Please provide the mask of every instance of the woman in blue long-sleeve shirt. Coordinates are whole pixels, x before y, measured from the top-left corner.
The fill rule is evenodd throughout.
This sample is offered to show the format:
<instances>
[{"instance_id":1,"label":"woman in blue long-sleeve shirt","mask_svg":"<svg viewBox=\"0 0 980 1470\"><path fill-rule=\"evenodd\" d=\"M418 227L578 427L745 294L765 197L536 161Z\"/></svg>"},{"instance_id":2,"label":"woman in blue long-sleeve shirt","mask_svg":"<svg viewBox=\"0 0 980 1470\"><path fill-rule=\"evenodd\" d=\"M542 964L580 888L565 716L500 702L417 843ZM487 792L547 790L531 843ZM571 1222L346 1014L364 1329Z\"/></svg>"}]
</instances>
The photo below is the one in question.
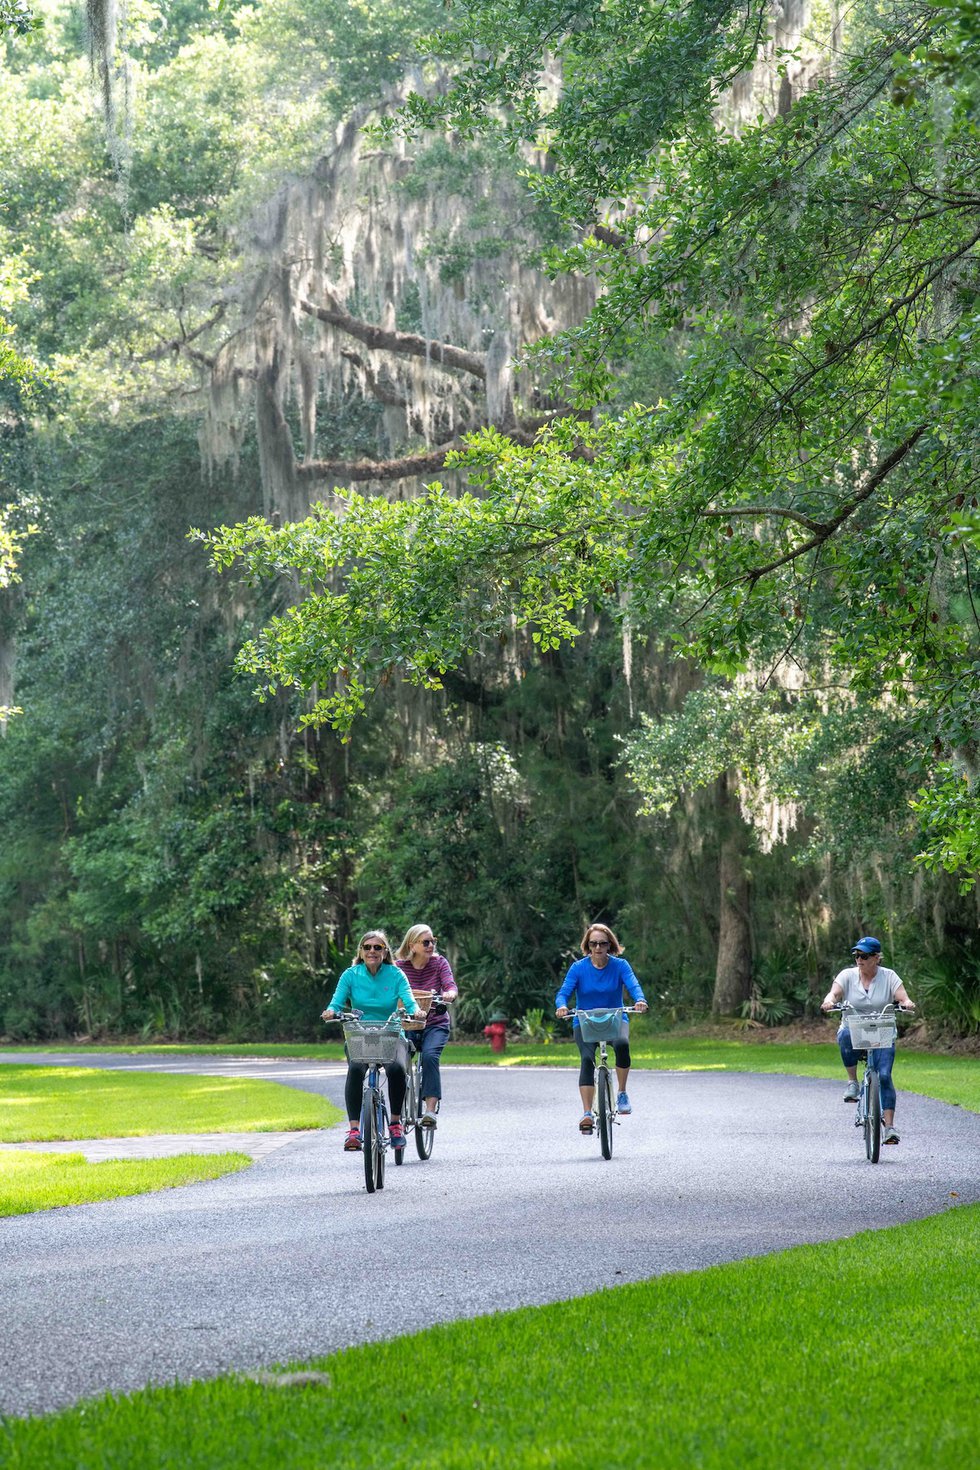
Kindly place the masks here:
<instances>
[{"instance_id":1,"label":"woman in blue long-sleeve shirt","mask_svg":"<svg viewBox=\"0 0 980 1470\"><path fill-rule=\"evenodd\" d=\"M558 1017L567 1017L571 996L575 995L577 1009L612 1008L622 1005L624 989L641 1012L647 1009L645 997L629 963L621 957L621 946L613 931L604 924L593 924L586 929L581 942L583 958L572 964L556 997L556 1013ZM578 1125L581 1133L591 1133L593 1129L593 1106L595 1091L595 1057L597 1044L583 1041L577 1017L573 1023L574 1033L581 1057L579 1088L584 1111ZM620 1037L614 1044L618 1088L617 1111L625 1115L632 1111L626 1087L631 1062L628 1020L624 1015Z\"/></svg>"}]
</instances>

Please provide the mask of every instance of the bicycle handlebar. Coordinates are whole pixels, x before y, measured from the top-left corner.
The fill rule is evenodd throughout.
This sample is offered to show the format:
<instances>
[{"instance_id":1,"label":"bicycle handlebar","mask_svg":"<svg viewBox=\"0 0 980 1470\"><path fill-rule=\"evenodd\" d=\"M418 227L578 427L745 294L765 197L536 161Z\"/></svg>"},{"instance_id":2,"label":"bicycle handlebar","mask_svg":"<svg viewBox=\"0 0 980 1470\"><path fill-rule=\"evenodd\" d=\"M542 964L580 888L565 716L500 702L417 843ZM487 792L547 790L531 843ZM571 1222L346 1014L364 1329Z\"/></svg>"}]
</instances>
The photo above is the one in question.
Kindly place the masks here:
<instances>
[{"instance_id":1,"label":"bicycle handlebar","mask_svg":"<svg viewBox=\"0 0 980 1470\"><path fill-rule=\"evenodd\" d=\"M397 1010L393 1011L384 1021L365 1020L362 1011L353 1010L351 1011L342 1011L328 1017L324 1014L320 1017L328 1024L339 1022L343 1023L354 1022L372 1028L381 1029L389 1026L394 1022L400 1023L402 1017L418 1014Z\"/></svg>"},{"instance_id":2,"label":"bicycle handlebar","mask_svg":"<svg viewBox=\"0 0 980 1470\"><path fill-rule=\"evenodd\" d=\"M879 1020L889 1018L898 1014L905 1015L910 1015L914 1013L914 1006L906 1006L899 1004L890 1003L880 1011L858 1011L853 1005L845 1003L839 1003L826 1008L825 1014L839 1013L844 1014L851 1013L870 1020Z\"/></svg>"},{"instance_id":3,"label":"bicycle handlebar","mask_svg":"<svg viewBox=\"0 0 980 1470\"><path fill-rule=\"evenodd\" d=\"M570 1009L566 1008L567 1012L567 1018L582 1016L604 1015L612 1011L620 1011L626 1014L641 1013L637 1005L631 1006L618 1006L596 1007L584 1009L580 1008Z\"/></svg>"}]
</instances>

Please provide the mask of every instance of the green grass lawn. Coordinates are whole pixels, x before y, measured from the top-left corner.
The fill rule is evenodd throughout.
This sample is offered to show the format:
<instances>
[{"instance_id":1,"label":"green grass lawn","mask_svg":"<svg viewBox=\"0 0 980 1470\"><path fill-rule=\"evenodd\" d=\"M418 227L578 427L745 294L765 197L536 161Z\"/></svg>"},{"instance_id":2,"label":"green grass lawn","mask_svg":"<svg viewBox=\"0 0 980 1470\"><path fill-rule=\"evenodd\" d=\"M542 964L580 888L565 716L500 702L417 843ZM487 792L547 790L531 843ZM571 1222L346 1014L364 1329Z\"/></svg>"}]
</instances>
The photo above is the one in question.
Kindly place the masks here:
<instances>
[{"instance_id":1,"label":"green grass lawn","mask_svg":"<svg viewBox=\"0 0 980 1470\"><path fill-rule=\"evenodd\" d=\"M209 1155L182 1154L163 1158L139 1160L112 1160L90 1163L80 1154L38 1152L20 1150L0 1153L0 1217L105 1200L213 1179L248 1167L252 1161L247 1155L233 1152Z\"/></svg>"},{"instance_id":2,"label":"green grass lawn","mask_svg":"<svg viewBox=\"0 0 980 1470\"><path fill-rule=\"evenodd\" d=\"M632 1043L633 1065L643 1069L778 1073L827 1078L841 1077L842 1069L830 1025L827 1040L810 1044L650 1035L635 1031ZM980 1058L942 1055L902 1048L900 1040L895 1074L898 1087L980 1111ZM451 1043L444 1054L444 1065L491 1065L501 1067L541 1066L578 1067L578 1055L570 1041L543 1045L512 1043L504 1053L494 1053L489 1046ZM221 1045L145 1047L98 1047L93 1050L132 1054L191 1054L301 1058L325 1061L342 1061L344 1052L340 1042L326 1045ZM0 1048L0 1061L5 1054L15 1055L20 1048ZM0 1066L0 1079L11 1069ZM81 1055L94 1048L75 1048Z\"/></svg>"},{"instance_id":3,"label":"green grass lawn","mask_svg":"<svg viewBox=\"0 0 980 1470\"><path fill-rule=\"evenodd\" d=\"M564 1303L454 1324L404 1339L341 1352L277 1383L232 1375L212 1381L101 1398L55 1416L0 1422L0 1466L72 1465L77 1470L177 1466L184 1470L315 1470L315 1466L413 1468L421 1461L442 1470L518 1467L732 1470L793 1464L795 1470L846 1470L855 1463L960 1470L972 1457L980 1427L976 1385L980 1374L980 1206L969 1206L920 1222L695 1273L667 1276ZM636 1036L636 1064L647 1067L840 1075L833 1044L800 1046ZM980 1110L980 1065L974 1060L906 1051L900 1059L899 1085ZM570 1046L512 1048L500 1056L481 1048L455 1047L446 1058L503 1065L573 1065Z\"/></svg>"},{"instance_id":4,"label":"green grass lawn","mask_svg":"<svg viewBox=\"0 0 980 1470\"><path fill-rule=\"evenodd\" d=\"M968 1207L914 1224L695 1273L669 1276L564 1303L430 1329L415 1338L349 1350L309 1365L316 1375L272 1384L237 1377L100 1399L56 1416L5 1423L0 1430L0 1465L25 1470L49 1463L84 1470L177 1466L184 1470L362 1470L425 1466L456 1470L514 1467L711 1470L793 1466L795 1470L839 1470L858 1465L960 1470L974 1457L980 1425L977 1310L980 1305L980 1207Z\"/></svg>"},{"instance_id":5,"label":"green grass lawn","mask_svg":"<svg viewBox=\"0 0 980 1470\"><path fill-rule=\"evenodd\" d=\"M92 1068L24 1066L0 1064L0 1142L33 1142L151 1135L163 1133L260 1132L329 1126L341 1119L341 1111L322 1098L265 1081L102 1071ZM186 1154L159 1159L88 1162L81 1156L28 1151L0 1152L0 1216L131 1195L212 1178L247 1167L251 1160L244 1154L198 1155Z\"/></svg>"}]
</instances>

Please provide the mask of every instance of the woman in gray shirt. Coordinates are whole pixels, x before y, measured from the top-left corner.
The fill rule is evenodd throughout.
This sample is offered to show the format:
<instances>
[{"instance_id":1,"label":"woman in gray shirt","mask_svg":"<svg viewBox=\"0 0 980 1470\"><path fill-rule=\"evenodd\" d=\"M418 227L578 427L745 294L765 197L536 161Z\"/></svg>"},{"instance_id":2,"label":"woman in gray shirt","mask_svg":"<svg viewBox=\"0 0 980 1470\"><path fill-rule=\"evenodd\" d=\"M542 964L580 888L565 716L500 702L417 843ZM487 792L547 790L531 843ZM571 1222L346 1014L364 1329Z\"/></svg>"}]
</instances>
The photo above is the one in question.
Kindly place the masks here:
<instances>
[{"instance_id":1,"label":"woman in gray shirt","mask_svg":"<svg viewBox=\"0 0 980 1470\"><path fill-rule=\"evenodd\" d=\"M878 939L869 936L860 939L851 952L856 964L838 973L820 1007L825 1011L842 1002L860 1012L879 1012L890 1002L913 1011L913 1005L897 972L881 965L881 945ZM876 1048L877 1063L880 1083L884 1143L898 1145L899 1136L893 1125L896 1094L892 1079L895 1048ZM838 1032L840 1054L850 1082L844 1094L844 1101L856 1102L859 1094L857 1075L858 1053L853 1049L845 1015Z\"/></svg>"}]
</instances>

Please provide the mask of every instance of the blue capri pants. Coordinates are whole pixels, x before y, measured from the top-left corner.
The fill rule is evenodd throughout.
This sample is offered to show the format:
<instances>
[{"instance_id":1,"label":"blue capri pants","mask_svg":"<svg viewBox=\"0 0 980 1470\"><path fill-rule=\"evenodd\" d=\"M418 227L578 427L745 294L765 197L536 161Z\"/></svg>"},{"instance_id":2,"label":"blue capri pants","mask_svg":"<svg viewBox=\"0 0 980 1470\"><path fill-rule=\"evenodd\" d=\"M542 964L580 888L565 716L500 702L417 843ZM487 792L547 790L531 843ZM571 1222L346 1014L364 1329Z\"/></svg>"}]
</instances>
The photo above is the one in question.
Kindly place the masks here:
<instances>
[{"instance_id":1,"label":"blue capri pants","mask_svg":"<svg viewBox=\"0 0 980 1470\"><path fill-rule=\"evenodd\" d=\"M420 1032L409 1032L408 1037L413 1050L422 1054L422 1098L434 1098L441 1100L441 1079L440 1062L441 1054L449 1038L449 1027L441 1025L428 1025Z\"/></svg>"},{"instance_id":2,"label":"blue capri pants","mask_svg":"<svg viewBox=\"0 0 980 1470\"><path fill-rule=\"evenodd\" d=\"M896 1092L892 1079L892 1071L895 1055L895 1045L885 1048L878 1048L868 1053L869 1061L873 1056L879 1075L881 1108L891 1110L896 1107ZM847 1027L841 1027L837 1037L842 1061L845 1067L856 1067L859 1060L865 1053L854 1050L851 1044L850 1032Z\"/></svg>"}]
</instances>

